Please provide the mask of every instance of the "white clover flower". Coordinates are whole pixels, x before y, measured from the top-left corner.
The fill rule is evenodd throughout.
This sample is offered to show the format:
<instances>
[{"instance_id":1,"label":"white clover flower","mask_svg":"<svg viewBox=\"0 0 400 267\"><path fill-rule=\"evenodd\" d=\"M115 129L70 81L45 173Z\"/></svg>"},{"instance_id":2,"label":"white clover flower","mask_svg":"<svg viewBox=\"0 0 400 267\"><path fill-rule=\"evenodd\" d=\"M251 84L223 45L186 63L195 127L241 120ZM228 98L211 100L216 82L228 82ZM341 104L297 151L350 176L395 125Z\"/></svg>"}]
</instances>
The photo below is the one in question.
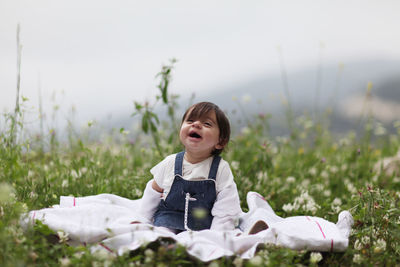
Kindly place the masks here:
<instances>
[{"instance_id":1,"label":"white clover flower","mask_svg":"<svg viewBox=\"0 0 400 267\"><path fill-rule=\"evenodd\" d=\"M153 258L155 253L154 252L154 251L148 248L148 250L147 248L144 252L144 255L149 258Z\"/></svg>"},{"instance_id":2,"label":"white clover flower","mask_svg":"<svg viewBox=\"0 0 400 267\"><path fill-rule=\"evenodd\" d=\"M329 189L325 190L324 189L323 195L326 197L330 197L331 195L331 190Z\"/></svg>"},{"instance_id":3,"label":"white clover flower","mask_svg":"<svg viewBox=\"0 0 400 267\"><path fill-rule=\"evenodd\" d=\"M75 172L77 171L73 169L73 171L72 169L70 173L71 175L71 176L75 178L79 178L80 177L80 173L79 172Z\"/></svg>"},{"instance_id":4,"label":"white clover flower","mask_svg":"<svg viewBox=\"0 0 400 267\"><path fill-rule=\"evenodd\" d=\"M331 166L330 168L330 172L334 174L338 172L339 168L336 166Z\"/></svg>"},{"instance_id":5,"label":"white clover flower","mask_svg":"<svg viewBox=\"0 0 400 267\"><path fill-rule=\"evenodd\" d=\"M261 256L258 255L254 257L249 260L249 263L253 266L263 266L263 260Z\"/></svg>"},{"instance_id":6,"label":"white clover flower","mask_svg":"<svg viewBox=\"0 0 400 267\"><path fill-rule=\"evenodd\" d=\"M374 251L375 253L379 253L385 250L386 248L386 241L382 239L378 239L378 240L374 242L374 247L375 245Z\"/></svg>"},{"instance_id":7,"label":"white clover flower","mask_svg":"<svg viewBox=\"0 0 400 267\"><path fill-rule=\"evenodd\" d=\"M357 264L361 264L363 260L361 255L359 254L355 254L353 257L353 262Z\"/></svg>"},{"instance_id":8,"label":"white clover flower","mask_svg":"<svg viewBox=\"0 0 400 267\"><path fill-rule=\"evenodd\" d=\"M309 179L304 179L301 183L301 185L303 188L307 188L309 186L310 182L310 180Z\"/></svg>"},{"instance_id":9,"label":"white clover flower","mask_svg":"<svg viewBox=\"0 0 400 267\"><path fill-rule=\"evenodd\" d=\"M219 267L219 263L216 261L211 262L208 266L209 267Z\"/></svg>"},{"instance_id":10,"label":"white clover flower","mask_svg":"<svg viewBox=\"0 0 400 267\"><path fill-rule=\"evenodd\" d=\"M70 266L71 262L69 258L64 257L64 258L59 259L60 265L60 266L67 267L65 266Z\"/></svg>"},{"instance_id":11,"label":"white clover flower","mask_svg":"<svg viewBox=\"0 0 400 267\"><path fill-rule=\"evenodd\" d=\"M323 170L320 175L322 178L327 179L329 178L329 175L327 171L325 170Z\"/></svg>"},{"instance_id":12,"label":"white clover flower","mask_svg":"<svg viewBox=\"0 0 400 267\"><path fill-rule=\"evenodd\" d=\"M361 241L357 239L354 244L354 249L359 250L360 250L364 247L363 246Z\"/></svg>"},{"instance_id":13,"label":"white clover flower","mask_svg":"<svg viewBox=\"0 0 400 267\"><path fill-rule=\"evenodd\" d=\"M369 236L363 236L361 240L362 243L366 245L370 243L370 239Z\"/></svg>"},{"instance_id":14,"label":"white clover flower","mask_svg":"<svg viewBox=\"0 0 400 267\"><path fill-rule=\"evenodd\" d=\"M237 161L233 161L231 162L231 166L234 170L238 170L239 168L239 162Z\"/></svg>"},{"instance_id":15,"label":"white clover flower","mask_svg":"<svg viewBox=\"0 0 400 267\"><path fill-rule=\"evenodd\" d=\"M64 188L68 186L68 180L64 179L62 182L62 185L60 185Z\"/></svg>"},{"instance_id":16,"label":"white clover flower","mask_svg":"<svg viewBox=\"0 0 400 267\"><path fill-rule=\"evenodd\" d=\"M317 174L317 169L315 167L311 167L313 168L309 169L309 174L313 175L311 176L316 176Z\"/></svg>"},{"instance_id":17,"label":"white clover flower","mask_svg":"<svg viewBox=\"0 0 400 267\"><path fill-rule=\"evenodd\" d=\"M59 243L66 243L64 242L68 241L69 237L69 234L64 232L65 231L60 231L62 230L58 231L57 230L57 234L59 238Z\"/></svg>"},{"instance_id":18,"label":"white clover flower","mask_svg":"<svg viewBox=\"0 0 400 267\"><path fill-rule=\"evenodd\" d=\"M236 267L242 267L243 265L243 259L240 257L236 257L234 261L233 260L233 265Z\"/></svg>"},{"instance_id":19,"label":"white clover flower","mask_svg":"<svg viewBox=\"0 0 400 267\"><path fill-rule=\"evenodd\" d=\"M335 198L332 203L334 205L338 206L342 205L342 202L340 198Z\"/></svg>"},{"instance_id":20,"label":"white clover flower","mask_svg":"<svg viewBox=\"0 0 400 267\"><path fill-rule=\"evenodd\" d=\"M323 258L321 254L322 253L316 252L312 252L310 255L310 262L312 263L316 263L320 262Z\"/></svg>"},{"instance_id":21,"label":"white clover flower","mask_svg":"<svg viewBox=\"0 0 400 267\"><path fill-rule=\"evenodd\" d=\"M334 212L339 213L341 210L340 206L342 205L342 202L340 198L335 198L332 203L331 206L331 208Z\"/></svg>"},{"instance_id":22,"label":"white clover flower","mask_svg":"<svg viewBox=\"0 0 400 267\"><path fill-rule=\"evenodd\" d=\"M324 187L322 184L316 184L315 187L316 191L320 191L319 192L323 191Z\"/></svg>"},{"instance_id":23,"label":"white clover flower","mask_svg":"<svg viewBox=\"0 0 400 267\"><path fill-rule=\"evenodd\" d=\"M287 177L286 181L288 182L286 183L294 183L296 180L296 178L292 176L288 176L290 177Z\"/></svg>"},{"instance_id":24,"label":"white clover flower","mask_svg":"<svg viewBox=\"0 0 400 267\"><path fill-rule=\"evenodd\" d=\"M284 211L289 213L290 212L294 209L294 206L292 204L288 203L289 204L284 204L282 208Z\"/></svg>"},{"instance_id":25,"label":"white clover flower","mask_svg":"<svg viewBox=\"0 0 400 267\"><path fill-rule=\"evenodd\" d=\"M347 164L343 164L340 169L342 170L340 171L346 171L348 167Z\"/></svg>"}]
</instances>

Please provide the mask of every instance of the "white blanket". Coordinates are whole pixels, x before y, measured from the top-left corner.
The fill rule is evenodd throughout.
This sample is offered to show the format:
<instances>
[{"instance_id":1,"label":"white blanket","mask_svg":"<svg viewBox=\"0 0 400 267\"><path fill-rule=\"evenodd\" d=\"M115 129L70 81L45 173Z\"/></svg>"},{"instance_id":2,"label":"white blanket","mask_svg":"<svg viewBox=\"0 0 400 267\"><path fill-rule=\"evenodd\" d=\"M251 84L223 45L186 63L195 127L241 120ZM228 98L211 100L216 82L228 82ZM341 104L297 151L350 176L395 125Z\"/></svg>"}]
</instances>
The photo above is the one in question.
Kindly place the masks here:
<instances>
[{"instance_id":1,"label":"white blanket","mask_svg":"<svg viewBox=\"0 0 400 267\"><path fill-rule=\"evenodd\" d=\"M186 247L188 253L205 262L225 256L238 255L244 258L250 258L254 256L258 244L270 243L294 249L304 249L316 251L344 251L348 245L348 239L353 221L351 214L347 211L342 211L336 224L318 217L304 216L299 216L284 218L277 216L264 198L256 192L249 192L247 196L249 212L242 214L239 220L239 228L232 231L214 231L210 230L196 231L187 231L175 234L161 227L155 227L148 223L138 212L140 205L141 199L131 200L110 194L103 194L78 198L61 196L60 204L53 207L29 212L22 220L23 226L28 226L36 220L40 220L55 231L64 231L73 243L83 243L98 244L92 247L93 251L104 249L120 255L127 251L134 250L145 244L156 240L161 237L173 238L178 243ZM257 220L264 220L270 228L253 235L246 234Z\"/></svg>"}]
</instances>

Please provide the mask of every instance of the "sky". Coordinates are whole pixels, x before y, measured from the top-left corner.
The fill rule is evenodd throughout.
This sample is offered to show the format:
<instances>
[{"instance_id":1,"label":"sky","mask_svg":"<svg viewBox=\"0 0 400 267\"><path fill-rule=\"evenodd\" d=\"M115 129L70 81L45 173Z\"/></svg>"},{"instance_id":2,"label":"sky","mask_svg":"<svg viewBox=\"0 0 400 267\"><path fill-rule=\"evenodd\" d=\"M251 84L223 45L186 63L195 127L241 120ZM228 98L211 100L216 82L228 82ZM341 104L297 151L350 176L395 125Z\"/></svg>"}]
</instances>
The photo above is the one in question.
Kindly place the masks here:
<instances>
[{"instance_id":1,"label":"sky","mask_svg":"<svg viewBox=\"0 0 400 267\"><path fill-rule=\"evenodd\" d=\"M34 114L39 106L39 87L44 108L49 114L56 104L63 108L64 116L68 116L66 110L74 108L81 121L100 120L106 116L133 112L133 101L152 100L158 89L156 75L160 71L162 64L167 64L172 57L178 60L175 66L171 92L185 96L195 93L213 92L227 88L231 85L265 75L280 73L280 54L286 67L290 71L318 64L322 58L325 64L337 64L366 59L400 60L400 40L399 36L400 20L400 3L396 1L341 1L308 0L286 1L226 1L160 0L154 1L116 0L112 1L94 0L0 0L0 112L13 110L15 104L16 86L16 30L18 23L21 27L20 36L22 46L21 95L29 99L26 104Z\"/></svg>"}]
</instances>

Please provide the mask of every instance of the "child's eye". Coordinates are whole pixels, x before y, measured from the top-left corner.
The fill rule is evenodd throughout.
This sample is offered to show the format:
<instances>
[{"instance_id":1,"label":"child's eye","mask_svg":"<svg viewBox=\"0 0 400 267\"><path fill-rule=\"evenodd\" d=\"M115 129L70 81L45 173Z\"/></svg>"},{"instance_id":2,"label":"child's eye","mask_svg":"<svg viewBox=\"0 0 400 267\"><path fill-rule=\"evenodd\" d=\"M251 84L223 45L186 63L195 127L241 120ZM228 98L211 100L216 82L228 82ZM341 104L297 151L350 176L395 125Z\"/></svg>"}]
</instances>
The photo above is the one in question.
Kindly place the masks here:
<instances>
[{"instance_id":1,"label":"child's eye","mask_svg":"<svg viewBox=\"0 0 400 267\"><path fill-rule=\"evenodd\" d=\"M209 122L205 122L204 125L208 127L211 127L213 125Z\"/></svg>"}]
</instances>

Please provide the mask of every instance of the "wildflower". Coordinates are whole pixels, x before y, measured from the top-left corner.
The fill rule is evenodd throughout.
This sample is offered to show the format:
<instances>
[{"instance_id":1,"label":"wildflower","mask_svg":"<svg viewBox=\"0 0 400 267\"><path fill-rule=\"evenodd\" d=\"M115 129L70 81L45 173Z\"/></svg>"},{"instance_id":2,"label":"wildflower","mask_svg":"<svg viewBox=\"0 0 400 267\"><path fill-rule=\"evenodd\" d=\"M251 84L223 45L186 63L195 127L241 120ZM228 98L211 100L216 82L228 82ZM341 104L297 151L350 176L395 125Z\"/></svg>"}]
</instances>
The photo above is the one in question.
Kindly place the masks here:
<instances>
[{"instance_id":1,"label":"wildflower","mask_svg":"<svg viewBox=\"0 0 400 267\"><path fill-rule=\"evenodd\" d=\"M64 179L62 182L61 186L64 187L62 188L68 187L68 180Z\"/></svg>"},{"instance_id":2,"label":"wildflower","mask_svg":"<svg viewBox=\"0 0 400 267\"><path fill-rule=\"evenodd\" d=\"M324 191L323 194L325 197L330 197L331 195L331 190L328 189Z\"/></svg>"},{"instance_id":3,"label":"wildflower","mask_svg":"<svg viewBox=\"0 0 400 267\"><path fill-rule=\"evenodd\" d=\"M379 253L386 249L386 241L382 239L378 239L378 240L374 242L374 251L375 253Z\"/></svg>"},{"instance_id":4,"label":"wildflower","mask_svg":"<svg viewBox=\"0 0 400 267\"><path fill-rule=\"evenodd\" d=\"M218 261L212 261L214 262L210 262L212 263L207 266L211 267L219 267L219 265Z\"/></svg>"},{"instance_id":5,"label":"wildflower","mask_svg":"<svg viewBox=\"0 0 400 267\"><path fill-rule=\"evenodd\" d=\"M258 255L249 260L250 265L255 266L263 266L263 260L261 256Z\"/></svg>"},{"instance_id":6,"label":"wildflower","mask_svg":"<svg viewBox=\"0 0 400 267\"><path fill-rule=\"evenodd\" d=\"M64 257L64 258L59 259L60 263L60 266L70 266L71 262L69 258Z\"/></svg>"},{"instance_id":7,"label":"wildflower","mask_svg":"<svg viewBox=\"0 0 400 267\"><path fill-rule=\"evenodd\" d=\"M361 250L363 247L362 242L358 239L357 239L354 244L354 249L359 250Z\"/></svg>"},{"instance_id":8,"label":"wildflower","mask_svg":"<svg viewBox=\"0 0 400 267\"><path fill-rule=\"evenodd\" d=\"M296 178L292 176L290 176L286 179L287 183L294 183L296 180Z\"/></svg>"},{"instance_id":9,"label":"wildflower","mask_svg":"<svg viewBox=\"0 0 400 267\"><path fill-rule=\"evenodd\" d=\"M312 252L310 255L310 262L313 263L317 263L321 261L323 257L322 257L321 253L317 252Z\"/></svg>"},{"instance_id":10,"label":"wildflower","mask_svg":"<svg viewBox=\"0 0 400 267\"><path fill-rule=\"evenodd\" d=\"M321 158L321 163L325 163L326 162L326 158L324 157Z\"/></svg>"},{"instance_id":11,"label":"wildflower","mask_svg":"<svg viewBox=\"0 0 400 267\"><path fill-rule=\"evenodd\" d=\"M38 258L38 255L33 251L29 253L29 257L34 261Z\"/></svg>"},{"instance_id":12,"label":"wildflower","mask_svg":"<svg viewBox=\"0 0 400 267\"><path fill-rule=\"evenodd\" d=\"M329 178L329 175L327 171L325 170L323 170L320 175L322 178L327 179Z\"/></svg>"},{"instance_id":13,"label":"wildflower","mask_svg":"<svg viewBox=\"0 0 400 267\"><path fill-rule=\"evenodd\" d=\"M238 170L239 168L239 162L237 161L233 161L231 162L231 166L234 170Z\"/></svg>"},{"instance_id":14,"label":"wildflower","mask_svg":"<svg viewBox=\"0 0 400 267\"><path fill-rule=\"evenodd\" d=\"M338 170L339 170L337 166L331 166L330 168L330 172L334 174L338 172Z\"/></svg>"},{"instance_id":15,"label":"wildflower","mask_svg":"<svg viewBox=\"0 0 400 267\"><path fill-rule=\"evenodd\" d=\"M243 265L243 259L240 257L236 257L234 261L233 260L233 265L236 267L242 267Z\"/></svg>"},{"instance_id":16,"label":"wildflower","mask_svg":"<svg viewBox=\"0 0 400 267\"><path fill-rule=\"evenodd\" d=\"M353 262L357 264L361 264L362 262L362 258L360 254L355 254L353 257Z\"/></svg>"},{"instance_id":17,"label":"wildflower","mask_svg":"<svg viewBox=\"0 0 400 267\"><path fill-rule=\"evenodd\" d=\"M362 243L366 245L370 243L370 239L369 236L363 236L361 240Z\"/></svg>"},{"instance_id":18,"label":"wildflower","mask_svg":"<svg viewBox=\"0 0 400 267\"><path fill-rule=\"evenodd\" d=\"M309 170L309 174L312 174L310 175L315 176L317 173L317 169L314 167L313 167Z\"/></svg>"},{"instance_id":19,"label":"wildflower","mask_svg":"<svg viewBox=\"0 0 400 267\"><path fill-rule=\"evenodd\" d=\"M80 176L79 170L78 172L75 170L71 170L70 175L71 173L71 176L75 178L79 178Z\"/></svg>"},{"instance_id":20,"label":"wildflower","mask_svg":"<svg viewBox=\"0 0 400 267\"><path fill-rule=\"evenodd\" d=\"M341 211L340 205L341 207L342 203L342 202L340 198L335 198L331 205L331 209L335 212L337 213Z\"/></svg>"},{"instance_id":21,"label":"wildflower","mask_svg":"<svg viewBox=\"0 0 400 267\"><path fill-rule=\"evenodd\" d=\"M148 258L153 258L155 253L154 252L154 251L148 248L148 250L147 248L144 252L144 255Z\"/></svg>"},{"instance_id":22,"label":"wildflower","mask_svg":"<svg viewBox=\"0 0 400 267\"><path fill-rule=\"evenodd\" d=\"M285 212L289 213L294 209L294 205L293 205L289 203L288 204L284 204L282 207L282 208Z\"/></svg>"},{"instance_id":23,"label":"wildflower","mask_svg":"<svg viewBox=\"0 0 400 267\"><path fill-rule=\"evenodd\" d=\"M57 231L57 234L59 238L59 243L66 243L64 242L68 241L69 234L64 232L65 231Z\"/></svg>"}]
</instances>

